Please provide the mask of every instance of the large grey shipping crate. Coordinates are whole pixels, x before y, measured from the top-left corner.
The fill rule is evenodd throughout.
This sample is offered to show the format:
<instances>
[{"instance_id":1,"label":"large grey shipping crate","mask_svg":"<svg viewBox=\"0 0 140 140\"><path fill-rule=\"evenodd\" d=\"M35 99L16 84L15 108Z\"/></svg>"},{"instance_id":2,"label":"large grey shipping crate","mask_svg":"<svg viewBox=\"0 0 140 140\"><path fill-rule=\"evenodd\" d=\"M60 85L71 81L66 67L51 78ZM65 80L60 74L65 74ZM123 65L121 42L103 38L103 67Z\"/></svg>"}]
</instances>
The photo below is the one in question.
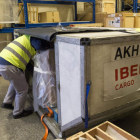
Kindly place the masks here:
<instances>
[{"instance_id":1,"label":"large grey shipping crate","mask_svg":"<svg viewBox=\"0 0 140 140\"><path fill-rule=\"evenodd\" d=\"M71 128L71 131L79 130L84 128L83 118L85 118L85 106L86 84L90 81L92 82L89 94L88 101L88 108L90 120L89 123L89 127L98 123L102 121L115 118L140 108L140 103L140 50L139 46L140 42L140 35L135 35L127 33L119 32L113 32L84 33L57 35L55 45L56 74L56 79L58 103L58 115L60 127L61 132L71 132L67 130Z\"/></svg>"},{"instance_id":2,"label":"large grey shipping crate","mask_svg":"<svg viewBox=\"0 0 140 140\"><path fill-rule=\"evenodd\" d=\"M54 136L58 138L65 137L72 134L85 129L85 112L86 90L86 86L89 81L92 81L90 88L88 99L88 111L90 120L89 121L89 128L102 122L107 120L111 120L119 118L125 115L130 114L140 109L140 47L139 49L140 41L140 34L135 34L118 31L101 31L99 32L68 33L55 36L55 42L54 40L55 55L56 81L58 117L58 125L53 118L49 118L45 117L44 121L52 132ZM38 112L39 116L43 115L43 111L41 108Z\"/></svg>"}]
</instances>

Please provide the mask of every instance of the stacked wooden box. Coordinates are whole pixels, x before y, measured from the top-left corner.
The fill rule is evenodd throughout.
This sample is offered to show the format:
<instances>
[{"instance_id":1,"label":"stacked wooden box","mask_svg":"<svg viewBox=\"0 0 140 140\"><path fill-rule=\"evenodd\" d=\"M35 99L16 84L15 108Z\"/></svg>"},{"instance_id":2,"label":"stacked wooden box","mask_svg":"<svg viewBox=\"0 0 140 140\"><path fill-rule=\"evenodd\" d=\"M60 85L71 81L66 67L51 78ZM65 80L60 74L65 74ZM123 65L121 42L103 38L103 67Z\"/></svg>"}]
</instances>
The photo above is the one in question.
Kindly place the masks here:
<instances>
[{"instance_id":1,"label":"stacked wooden box","mask_svg":"<svg viewBox=\"0 0 140 140\"><path fill-rule=\"evenodd\" d=\"M29 3L27 3L28 15L28 22L31 23L38 23L38 7L32 7L31 9L31 4ZM23 24L25 23L24 10L23 3L19 3L19 7L20 17L20 21L19 22Z\"/></svg>"},{"instance_id":2,"label":"stacked wooden box","mask_svg":"<svg viewBox=\"0 0 140 140\"><path fill-rule=\"evenodd\" d=\"M96 23L103 23L104 21L104 16L107 14L111 13L115 13L115 0L96 0L95 11L96 16L95 14L96 20L95 18ZM85 13L79 14L78 15L78 19L80 19L82 21L93 21L93 8L92 3L85 3L84 5L84 9ZM87 13L86 15L84 14Z\"/></svg>"},{"instance_id":3,"label":"stacked wooden box","mask_svg":"<svg viewBox=\"0 0 140 140\"><path fill-rule=\"evenodd\" d=\"M100 12L115 13L115 0L96 0L95 7L95 11L96 13ZM86 13L90 8L92 9L88 12L93 13L93 8L90 7L92 7L92 3L85 3L84 5L84 9Z\"/></svg>"},{"instance_id":4,"label":"stacked wooden box","mask_svg":"<svg viewBox=\"0 0 140 140\"><path fill-rule=\"evenodd\" d=\"M45 23L49 22L50 23L55 22L59 22L59 12L56 11L56 12L49 11L45 12L40 12L39 14L38 9L38 7L34 7L33 5L32 8L30 3L27 4L28 14L28 22L31 23L36 23L40 22L41 23ZM25 23L24 10L23 3L19 3L20 20L20 23L24 24Z\"/></svg>"},{"instance_id":5,"label":"stacked wooden box","mask_svg":"<svg viewBox=\"0 0 140 140\"><path fill-rule=\"evenodd\" d=\"M2 29L3 28L1 23L0 25L0 29Z\"/></svg>"},{"instance_id":6,"label":"stacked wooden box","mask_svg":"<svg viewBox=\"0 0 140 140\"><path fill-rule=\"evenodd\" d=\"M117 29L117 27L121 28L119 27L128 28L139 28L140 26L140 14L138 13L118 13L114 14L109 14L105 16L104 21L104 26L107 27L116 27Z\"/></svg>"},{"instance_id":7,"label":"stacked wooden box","mask_svg":"<svg viewBox=\"0 0 140 140\"><path fill-rule=\"evenodd\" d=\"M79 139L84 140L139 140L139 139L135 137L118 127L111 123L107 121L107 122L104 123L94 128L90 129L91 130L84 132L86 133L81 132L77 134L66 139L67 140L81 140Z\"/></svg>"}]
</instances>

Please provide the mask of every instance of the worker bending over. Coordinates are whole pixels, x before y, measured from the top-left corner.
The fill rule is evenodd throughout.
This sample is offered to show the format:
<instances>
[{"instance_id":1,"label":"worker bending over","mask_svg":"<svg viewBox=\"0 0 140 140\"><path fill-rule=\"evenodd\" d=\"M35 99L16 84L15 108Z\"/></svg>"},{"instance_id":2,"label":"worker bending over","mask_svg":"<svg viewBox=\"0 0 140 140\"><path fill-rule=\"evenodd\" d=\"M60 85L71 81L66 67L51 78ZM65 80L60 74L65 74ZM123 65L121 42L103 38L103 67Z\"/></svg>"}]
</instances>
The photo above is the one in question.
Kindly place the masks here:
<instances>
[{"instance_id":1,"label":"worker bending over","mask_svg":"<svg viewBox=\"0 0 140 140\"><path fill-rule=\"evenodd\" d=\"M31 110L24 110L25 102L28 91L28 84L27 84L25 76L23 72L26 68L27 66L27 69L33 69L33 66L29 65L30 64L29 62L32 57L36 54L36 50L40 50L45 49L45 48L48 44L47 45L47 41L35 38L27 35L22 35L24 36L19 37L6 46L0 54L0 75L5 79L11 82L7 93L5 97L1 107L4 108L10 109L14 109L13 112L13 118L16 119L27 116L33 113L33 111ZM15 99L14 108L12 104L14 100L14 98Z\"/></svg>"}]
</instances>

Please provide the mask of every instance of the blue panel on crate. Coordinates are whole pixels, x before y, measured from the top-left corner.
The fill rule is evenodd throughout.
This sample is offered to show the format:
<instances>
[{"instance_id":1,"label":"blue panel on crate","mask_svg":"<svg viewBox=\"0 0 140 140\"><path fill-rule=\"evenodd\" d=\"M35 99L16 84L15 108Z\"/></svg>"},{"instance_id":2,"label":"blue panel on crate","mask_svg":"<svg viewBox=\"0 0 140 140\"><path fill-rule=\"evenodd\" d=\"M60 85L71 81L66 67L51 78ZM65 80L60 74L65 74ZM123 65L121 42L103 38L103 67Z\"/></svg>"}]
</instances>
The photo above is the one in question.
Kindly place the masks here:
<instances>
[{"instance_id":1,"label":"blue panel on crate","mask_svg":"<svg viewBox=\"0 0 140 140\"><path fill-rule=\"evenodd\" d=\"M57 112L53 111L54 113L54 118L57 123L58 123L58 116Z\"/></svg>"}]
</instances>

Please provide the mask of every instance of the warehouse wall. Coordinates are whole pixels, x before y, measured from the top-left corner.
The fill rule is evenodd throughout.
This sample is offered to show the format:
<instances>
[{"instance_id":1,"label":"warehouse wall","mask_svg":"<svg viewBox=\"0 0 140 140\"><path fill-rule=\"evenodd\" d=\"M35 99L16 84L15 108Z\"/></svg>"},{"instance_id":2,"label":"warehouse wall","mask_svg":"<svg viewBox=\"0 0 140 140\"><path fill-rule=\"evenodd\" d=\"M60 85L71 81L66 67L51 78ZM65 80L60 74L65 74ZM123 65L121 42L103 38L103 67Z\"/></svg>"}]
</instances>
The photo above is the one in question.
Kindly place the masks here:
<instances>
[{"instance_id":1,"label":"warehouse wall","mask_svg":"<svg viewBox=\"0 0 140 140\"><path fill-rule=\"evenodd\" d=\"M12 34L10 33L1 33L0 36L0 53L12 40Z\"/></svg>"}]
</instances>

